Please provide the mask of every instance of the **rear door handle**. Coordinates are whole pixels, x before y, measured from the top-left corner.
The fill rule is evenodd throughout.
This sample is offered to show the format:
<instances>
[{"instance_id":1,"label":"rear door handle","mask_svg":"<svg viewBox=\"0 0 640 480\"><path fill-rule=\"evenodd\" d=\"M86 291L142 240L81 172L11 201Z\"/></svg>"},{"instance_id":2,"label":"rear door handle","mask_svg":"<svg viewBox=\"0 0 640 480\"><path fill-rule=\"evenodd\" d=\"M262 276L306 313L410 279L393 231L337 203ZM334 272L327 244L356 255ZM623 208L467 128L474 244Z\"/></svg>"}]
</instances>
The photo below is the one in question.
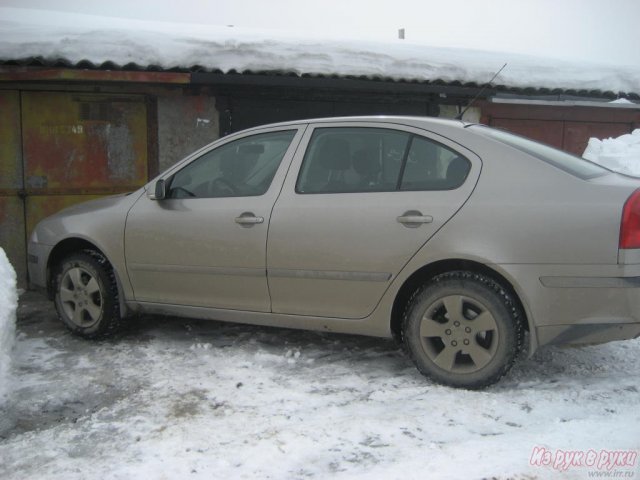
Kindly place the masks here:
<instances>
[{"instance_id":1,"label":"rear door handle","mask_svg":"<svg viewBox=\"0 0 640 480\"><path fill-rule=\"evenodd\" d=\"M252 226L256 224L260 224L264 222L264 217L256 216L251 212L244 212L239 216L235 218L235 223L239 224L242 226L248 227Z\"/></svg>"},{"instance_id":2,"label":"rear door handle","mask_svg":"<svg viewBox=\"0 0 640 480\"><path fill-rule=\"evenodd\" d=\"M397 217L397 221L407 227L411 228L415 228L420 226L420 225L433 222L433 217L429 215L424 215L419 211L410 210L406 212L402 215Z\"/></svg>"}]
</instances>

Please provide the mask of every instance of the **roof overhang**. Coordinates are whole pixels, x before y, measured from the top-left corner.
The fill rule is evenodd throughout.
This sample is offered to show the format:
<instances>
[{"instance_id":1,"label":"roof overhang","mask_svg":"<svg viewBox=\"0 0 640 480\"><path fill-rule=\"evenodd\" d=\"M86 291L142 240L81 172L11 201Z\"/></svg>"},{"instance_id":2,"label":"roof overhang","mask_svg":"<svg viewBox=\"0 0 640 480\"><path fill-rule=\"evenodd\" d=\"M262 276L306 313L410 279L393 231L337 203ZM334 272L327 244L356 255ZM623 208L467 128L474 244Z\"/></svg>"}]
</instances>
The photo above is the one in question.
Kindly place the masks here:
<instances>
[{"instance_id":1,"label":"roof overhang","mask_svg":"<svg viewBox=\"0 0 640 480\"><path fill-rule=\"evenodd\" d=\"M95 70L60 68L38 68L22 67L0 66L0 82L31 82L52 81L75 82L115 82L140 83L185 84L189 84L191 80L189 73L171 72L165 72L110 70Z\"/></svg>"},{"instance_id":2,"label":"roof overhang","mask_svg":"<svg viewBox=\"0 0 640 480\"><path fill-rule=\"evenodd\" d=\"M344 93L364 93L368 94L418 96L427 95L440 97L440 103L456 103L456 99L475 97L479 94L493 103L566 106L590 106L624 108L637 108L637 104L612 104L607 102L620 96L612 91L506 87L502 84L485 88L475 82L410 80L363 76L304 74L282 71L270 71L258 72L248 71L236 72L207 71L195 66L190 70L166 70L156 66L143 67L135 64L120 66L110 63L96 65L85 62L74 64L32 58L19 61L0 61L0 82L38 83L43 82L66 83L120 83L207 86L229 89L238 89L255 87L280 88L302 91L314 90L337 91ZM640 97L636 94L626 94L627 98L638 101Z\"/></svg>"},{"instance_id":3,"label":"roof overhang","mask_svg":"<svg viewBox=\"0 0 640 480\"><path fill-rule=\"evenodd\" d=\"M546 99L524 98L503 98L498 96L489 98L488 101L492 103L501 104L521 105L540 106L565 107L593 107L600 108L623 109L640 109L640 104L631 102L627 103L618 103L614 101L598 100L586 100L572 99L554 100Z\"/></svg>"}]
</instances>

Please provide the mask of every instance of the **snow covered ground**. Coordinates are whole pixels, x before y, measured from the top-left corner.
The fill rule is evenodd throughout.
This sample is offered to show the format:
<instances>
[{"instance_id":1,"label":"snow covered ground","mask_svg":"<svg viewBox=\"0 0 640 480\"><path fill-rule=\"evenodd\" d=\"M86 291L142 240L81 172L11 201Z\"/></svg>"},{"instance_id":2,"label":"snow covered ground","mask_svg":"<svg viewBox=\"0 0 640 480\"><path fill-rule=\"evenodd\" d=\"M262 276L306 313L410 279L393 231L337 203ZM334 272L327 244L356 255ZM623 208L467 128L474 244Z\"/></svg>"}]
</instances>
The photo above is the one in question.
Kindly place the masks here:
<instances>
[{"instance_id":1,"label":"snow covered ground","mask_svg":"<svg viewBox=\"0 0 640 480\"><path fill-rule=\"evenodd\" d=\"M13 424L0 434L0 479L144 479L335 478L415 479L452 478L588 478L589 472L624 472L626 478L639 478L640 420L640 339L592 347L544 349L530 359L522 359L501 383L486 391L472 392L436 386L422 377L390 340L157 317L140 318L116 339L96 343L72 337L56 320L52 305L33 292L21 296L14 363L17 377L13 398L3 413ZM591 450L601 458L613 451L632 452L625 467L572 466L565 470L542 465L545 451L557 462L570 451L585 452ZM539 465L530 465L532 454Z\"/></svg>"},{"instance_id":2,"label":"snow covered ground","mask_svg":"<svg viewBox=\"0 0 640 480\"><path fill-rule=\"evenodd\" d=\"M615 138L609 138L601 140L597 138L590 138L587 147L582 156L587 159L600 164L612 170L628 175L640 177L640 129L636 129L630 134L625 134Z\"/></svg>"}]
</instances>

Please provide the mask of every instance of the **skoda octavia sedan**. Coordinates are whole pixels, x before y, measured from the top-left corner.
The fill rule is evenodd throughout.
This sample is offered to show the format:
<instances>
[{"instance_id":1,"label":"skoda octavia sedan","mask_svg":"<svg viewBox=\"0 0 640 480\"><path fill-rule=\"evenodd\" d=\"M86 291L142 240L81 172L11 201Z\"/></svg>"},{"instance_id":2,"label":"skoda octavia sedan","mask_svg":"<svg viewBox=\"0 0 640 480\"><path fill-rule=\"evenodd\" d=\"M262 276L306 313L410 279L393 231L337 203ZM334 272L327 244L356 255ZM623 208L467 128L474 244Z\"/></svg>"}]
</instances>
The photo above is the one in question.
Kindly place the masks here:
<instances>
[{"instance_id":1,"label":"skoda octavia sedan","mask_svg":"<svg viewBox=\"0 0 640 480\"><path fill-rule=\"evenodd\" d=\"M550 147L489 127L452 120L404 117L353 117L290 122L255 128L224 137L179 162L136 192L73 206L39 223L29 243L30 282L47 289L63 322L76 334L92 339L112 333L129 316L140 311L244 323L397 338L421 372L438 383L465 388L481 388L500 380L528 341L528 353L548 344L593 343L634 338L640 335L640 193L637 181Z\"/></svg>"}]
</instances>

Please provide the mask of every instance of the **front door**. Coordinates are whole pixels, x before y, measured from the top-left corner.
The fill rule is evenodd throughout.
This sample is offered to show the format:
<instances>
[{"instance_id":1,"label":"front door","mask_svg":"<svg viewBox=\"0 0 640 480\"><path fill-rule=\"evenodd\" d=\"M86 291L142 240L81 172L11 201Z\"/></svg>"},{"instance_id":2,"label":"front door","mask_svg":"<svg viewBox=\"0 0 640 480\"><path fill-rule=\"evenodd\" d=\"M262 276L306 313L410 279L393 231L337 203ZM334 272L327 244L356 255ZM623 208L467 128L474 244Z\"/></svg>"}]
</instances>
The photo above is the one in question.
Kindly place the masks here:
<instances>
[{"instance_id":1,"label":"front door","mask_svg":"<svg viewBox=\"0 0 640 480\"><path fill-rule=\"evenodd\" d=\"M350 122L311 126L307 129L273 212L270 229L267 261L273 312L280 313L345 318L364 318L372 312L392 280L415 253L461 206L471 193L480 172L480 162L477 156L445 138L417 129L379 123L370 124Z\"/></svg>"},{"instance_id":2,"label":"front door","mask_svg":"<svg viewBox=\"0 0 640 480\"><path fill-rule=\"evenodd\" d=\"M166 198L155 201L143 195L129 213L126 226L125 241L127 268L137 301L269 312L271 307L266 278L266 250L267 234L272 208L279 191L301 132L296 126L285 129L269 130L233 138L208 150L162 177L166 183Z\"/></svg>"}]
</instances>

